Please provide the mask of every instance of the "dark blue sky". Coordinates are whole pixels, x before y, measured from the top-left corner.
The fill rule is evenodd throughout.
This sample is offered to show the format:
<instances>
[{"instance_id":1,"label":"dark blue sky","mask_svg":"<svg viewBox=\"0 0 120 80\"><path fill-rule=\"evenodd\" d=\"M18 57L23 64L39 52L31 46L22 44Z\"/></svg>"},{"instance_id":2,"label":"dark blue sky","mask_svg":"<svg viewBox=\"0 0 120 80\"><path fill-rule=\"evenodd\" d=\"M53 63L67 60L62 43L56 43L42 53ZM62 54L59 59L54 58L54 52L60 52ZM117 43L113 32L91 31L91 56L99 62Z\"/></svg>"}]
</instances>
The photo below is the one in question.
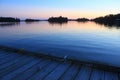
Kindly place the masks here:
<instances>
[{"instance_id":1,"label":"dark blue sky","mask_svg":"<svg viewBox=\"0 0 120 80\"><path fill-rule=\"evenodd\" d=\"M0 0L0 16L10 16L24 18L28 17L31 18L47 18L51 16L65 16L71 18L83 17L92 18L105 15L108 14L112 14L119 13L120 4L120 0Z\"/></svg>"}]
</instances>

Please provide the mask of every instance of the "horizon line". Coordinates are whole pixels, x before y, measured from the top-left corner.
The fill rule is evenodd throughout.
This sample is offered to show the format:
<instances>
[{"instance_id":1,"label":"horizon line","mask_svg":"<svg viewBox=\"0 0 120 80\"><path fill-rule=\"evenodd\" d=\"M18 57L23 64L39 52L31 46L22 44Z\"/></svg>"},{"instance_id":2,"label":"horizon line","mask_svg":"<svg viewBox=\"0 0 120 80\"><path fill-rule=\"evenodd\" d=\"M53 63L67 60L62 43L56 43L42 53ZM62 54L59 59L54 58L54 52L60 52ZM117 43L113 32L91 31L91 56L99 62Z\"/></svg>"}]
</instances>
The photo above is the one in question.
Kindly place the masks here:
<instances>
[{"instance_id":1,"label":"horizon line","mask_svg":"<svg viewBox=\"0 0 120 80\"><path fill-rule=\"evenodd\" d=\"M51 18L51 17L60 17L61 15L60 16L52 16L47 18L26 18L24 17L24 18L14 17L14 18L18 18L22 20L25 20L25 19L39 19L39 20L48 20L49 18ZM69 20L75 20L79 18L85 18L91 20L92 19L98 18L98 17L95 17L95 18L86 18L87 17L69 18L69 17L65 17L68 18ZM99 16L99 17L103 17L108 15L117 15L117 14L120 14L120 13L116 13L116 14L108 14L103 16ZM12 17L13 18L13 16L9 16L9 17ZM0 17L3 17L3 16L0 16ZM6 16L7 18L8 16ZM64 16L62 16L63 18ZM5 17L5 16L4 16Z\"/></svg>"}]
</instances>

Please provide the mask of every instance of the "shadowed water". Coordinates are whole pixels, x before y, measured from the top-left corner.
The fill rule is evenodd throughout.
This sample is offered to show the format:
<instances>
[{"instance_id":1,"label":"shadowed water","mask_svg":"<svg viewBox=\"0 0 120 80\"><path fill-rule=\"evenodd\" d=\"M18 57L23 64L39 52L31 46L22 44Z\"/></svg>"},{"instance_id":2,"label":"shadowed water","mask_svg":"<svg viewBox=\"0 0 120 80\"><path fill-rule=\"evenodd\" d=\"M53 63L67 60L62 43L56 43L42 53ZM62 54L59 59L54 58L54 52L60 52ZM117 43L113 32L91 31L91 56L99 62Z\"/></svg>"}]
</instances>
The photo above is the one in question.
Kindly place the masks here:
<instances>
[{"instance_id":1,"label":"shadowed water","mask_svg":"<svg viewBox=\"0 0 120 80\"><path fill-rule=\"evenodd\" d=\"M120 30L117 26L112 27L104 26L106 25L101 25L91 22L84 22L86 23L76 22L72 21L67 23L61 24L56 23L56 24L49 23L45 21L41 22L27 23L22 22L20 23L0 23L0 45L1 45L18 48L23 48L27 50L37 52L41 52L46 54L58 56L62 57L67 56L70 58L76 59L79 60L87 60L96 62L103 63L110 65L119 66L120 68L119 60L120 62Z\"/></svg>"}]
</instances>

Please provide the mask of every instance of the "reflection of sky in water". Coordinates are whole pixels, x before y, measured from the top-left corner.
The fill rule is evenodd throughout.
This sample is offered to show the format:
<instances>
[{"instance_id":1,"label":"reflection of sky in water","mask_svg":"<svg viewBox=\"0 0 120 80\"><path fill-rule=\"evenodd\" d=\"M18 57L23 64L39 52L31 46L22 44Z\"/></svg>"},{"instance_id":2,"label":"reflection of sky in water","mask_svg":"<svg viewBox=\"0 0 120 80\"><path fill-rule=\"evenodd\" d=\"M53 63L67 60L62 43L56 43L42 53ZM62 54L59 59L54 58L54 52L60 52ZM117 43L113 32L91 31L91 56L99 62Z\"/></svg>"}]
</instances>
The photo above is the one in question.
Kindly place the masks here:
<instances>
[{"instance_id":1,"label":"reflection of sky in water","mask_svg":"<svg viewBox=\"0 0 120 80\"><path fill-rule=\"evenodd\" d=\"M0 45L4 45L9 46L20 48L24 48L28 50L40 52L45 52L43 53L59 56L63 56L67 55L70 57L82 60L87 60L106 63L115 65L120 66L119 61L120 61L119 56L120 58L120 34L119 29L113 28L110 29L107 27L90 22L85 23L71 22L64 24L58 25L60 24L51 24L47 22L27 23L27 24L23 22L24 23L18 24L20 25L15 25L0 27Z\"/></svg>"}]
</instances>

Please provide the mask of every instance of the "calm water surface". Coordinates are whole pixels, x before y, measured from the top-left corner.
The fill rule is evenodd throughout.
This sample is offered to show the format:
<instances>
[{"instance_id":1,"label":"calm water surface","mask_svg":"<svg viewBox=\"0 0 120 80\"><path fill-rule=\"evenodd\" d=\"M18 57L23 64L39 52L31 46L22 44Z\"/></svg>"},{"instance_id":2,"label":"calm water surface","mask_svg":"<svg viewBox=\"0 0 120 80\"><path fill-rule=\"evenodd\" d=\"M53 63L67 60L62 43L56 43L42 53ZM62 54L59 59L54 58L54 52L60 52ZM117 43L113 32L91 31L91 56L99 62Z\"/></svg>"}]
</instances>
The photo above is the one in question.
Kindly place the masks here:
<instances>
[{"instance_id":1,"label":"calm water surface","mask_svg":"<svg viewBox=\"0 0 120 80\"><path fill-rule=\"evenodd\" d=\"M47 22L42 22L28 23L22 22L19 24L13 24L5 25L4 26L2 22L0 26L0 45L8 46L18 48L23 48L30 51L41 52L46 54L58 56L63 57L67 55L70 59L71 58L79 60L87 60L96 62L105 63L109 65L119 66L120 68L120 29L113 27L112 28L102 25L97 24L92 22L81 23L75 22L69 22L66 24L51 24Z\"/></svg>"}]
</instances>

